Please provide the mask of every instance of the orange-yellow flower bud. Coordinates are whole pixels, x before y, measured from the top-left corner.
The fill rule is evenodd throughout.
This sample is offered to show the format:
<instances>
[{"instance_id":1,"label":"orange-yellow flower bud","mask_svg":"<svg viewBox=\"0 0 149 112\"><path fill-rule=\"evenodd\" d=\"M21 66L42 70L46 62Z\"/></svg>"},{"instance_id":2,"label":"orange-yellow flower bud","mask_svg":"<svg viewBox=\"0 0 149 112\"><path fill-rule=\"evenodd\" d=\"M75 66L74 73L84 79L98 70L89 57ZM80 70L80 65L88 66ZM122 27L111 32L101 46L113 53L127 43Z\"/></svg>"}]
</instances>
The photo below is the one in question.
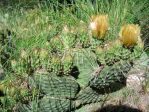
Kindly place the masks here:
<instances>
[{"instance_id":1,"label":"orange-yellow flower bud","mask_svg":"<svg viewBox=\"0 0 149 112\"><path fill-rule=\"evenodd\" d=\"M132 24L128 24L123 26L122 26L121 30L119 34L121 43L125 46L128 47L132 47L137 44L138 40L138 39L140 36L140 27L137 25Z\"/></svg>"},{"instance_id":2,"label":"orange-yellow flower bud","mask_svg":"<svg viewBox=\"0 0 149 112\"><path fill-rule=\"evenodd\" d=\"M98 39L103 39L106 33L109 28L108 17L108 15L95 15L97 16L93 16L92 15L91 20L89 27L92 33L92 36Z\"/></svg>"}]
</instances>

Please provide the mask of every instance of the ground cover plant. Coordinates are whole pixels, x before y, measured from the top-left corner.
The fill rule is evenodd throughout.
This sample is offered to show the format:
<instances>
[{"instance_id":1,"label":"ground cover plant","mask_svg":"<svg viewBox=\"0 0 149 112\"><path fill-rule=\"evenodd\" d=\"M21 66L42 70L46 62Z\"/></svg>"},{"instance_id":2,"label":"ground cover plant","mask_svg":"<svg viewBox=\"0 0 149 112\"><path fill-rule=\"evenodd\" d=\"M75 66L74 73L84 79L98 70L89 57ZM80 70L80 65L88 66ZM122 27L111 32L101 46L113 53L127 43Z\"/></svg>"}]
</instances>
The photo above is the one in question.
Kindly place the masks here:
<instances>
[{"instance_id":1,"label":"ground cover plant","mask_svg":"<svg viewBox=\"0 0 149 112\"><path fill-rule=\"evenodd\" d=\"M12 0L10 1L2 1L0 11L0 93L0 112L70 112L75 111L80 112L91 111L89 112L103 111L106 107L100 110L100 108L104 106L105 102L112 101L116 98L122 97L128 100L129 96L133 96L134 91L138 95L138 91L128 89L127 84L127 79L131 70L135 68L136 63L145 68L144 72L145 78L142 83L142 88L144 95L148 97L149 88L148 69L149 62L148 56L148 21L149 23L148 8L149 4L148 0L97 0L93 0L59 1L49 0L45 1L25 0L21 1L17 0ZM149 107L148 103L145 108L140 107L138 111L147 111ZM89 104L93 109L85 110ZM123 108L126 109L125 105ZM96 104L98 105L96 109ZM119 109L118 111L123 111Z\"/></svg>"}]
</instances>

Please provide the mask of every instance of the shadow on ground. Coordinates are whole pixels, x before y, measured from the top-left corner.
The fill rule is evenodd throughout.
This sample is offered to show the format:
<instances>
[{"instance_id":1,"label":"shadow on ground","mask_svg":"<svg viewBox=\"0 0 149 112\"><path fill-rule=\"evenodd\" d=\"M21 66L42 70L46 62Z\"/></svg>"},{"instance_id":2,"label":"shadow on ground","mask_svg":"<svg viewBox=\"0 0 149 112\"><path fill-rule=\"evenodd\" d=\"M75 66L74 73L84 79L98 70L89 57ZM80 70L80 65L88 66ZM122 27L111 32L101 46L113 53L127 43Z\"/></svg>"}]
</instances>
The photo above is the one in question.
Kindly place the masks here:
<instances>
[{"instance_id":1,"label":"shadow on ground","mask_svg":"<svg viewBox=\"0 0 149 112\"><path fill-rule=\"evenodd\" d=\"M97 112L144 112L135 108L130 107L125 105L108 105L96 111Z\"/></svg>"}]
</instances>

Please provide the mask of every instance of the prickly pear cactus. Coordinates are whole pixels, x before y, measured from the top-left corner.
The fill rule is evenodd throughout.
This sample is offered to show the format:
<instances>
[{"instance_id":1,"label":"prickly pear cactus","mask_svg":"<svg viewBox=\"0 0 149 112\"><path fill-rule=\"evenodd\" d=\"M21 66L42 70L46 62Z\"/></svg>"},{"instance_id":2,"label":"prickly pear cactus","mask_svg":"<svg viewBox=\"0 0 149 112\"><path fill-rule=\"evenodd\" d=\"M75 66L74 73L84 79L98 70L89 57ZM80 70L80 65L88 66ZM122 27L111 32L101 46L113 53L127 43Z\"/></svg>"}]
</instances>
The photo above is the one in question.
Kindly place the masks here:
<instances>
[{"instance_id":1,"label":"prickly pear cactus","mask_svg":"<svg viewBox=\"0 0 149 112\"><path fill-rule=\"evenodd\" d=\"M56 99L49 97L44 97L44 98L40 100L39 99L37 104L37 101L31 102L28 104L18 104L17 107L18 105L17 110L17 112L34 112L32 111L37 112L67 112L71 111L72 108L74 108L74 103L71 101L67 99Z\"/></svg>"},{"instance_id":2,"label":"prickly pear cactus","mask_svg":"<svg viewBox=\"0 0 149 112\"><path fill-rule=\"evenodd\" d=\"M36 110L36 112L40 111L47 112L51 111L58 112L67 112L72 111L81 107L87 104L90 104L104 101L107 93L115 92L125 86L126 79L127 75L126 74L128 73L132 66L132 62L128 60L121 60L117 62L116 62L112 65L99 65L96 60L97 58L95 54L90 50L82 49L76 51L72 51L72 55L74 56L73 65L78 67L79 75L77 78L70 75L57 75L58 72L54 72L54 71L50 73L46 72L47 73L40 72L36 73L32 76L30 78L29 83L29 87L32 89L36 89L39 93L35 95L38 99L33 99L29 102L26 104L22 102L21 103L17 105L17 110L20 112L29 112L35 110Z\"/></svg>"},{"instance_id":3,"label":"prickly pear cactus","mask_svg":"<svg viewBox=\"0 0 149 112\"><path fill-rule=\"evenodd\" d=\"M75 98L75 97L79 90L79 86L75 80L73 78L69 77L59 77L55 75L51 74L47 75L36 74L34 80L35 78L35 83L36 83L41 92L44 92L42 93L48 95L46 96L61 98L66 98L70 99Z\"/></svg>"},{"instance_id":4,"label":"prickly pear cactus","mask_svg":"<svg viewBox=\"0 0 149 112\"><path fill-rule=\"evenodd\" d=\"M38 105L35 106L37 107L33 107L33 103L35 103L35 101L29 102L29 104L19 104L17 107L18 111L20 112L24 111L25 112L29 112L35 110L36 110L36 112L40 111L45 112L50 112L48 111L57 112L65 112L69 111L75 107L75 104L74 99L75 99L78 92L79 92L80 88L79 84L71 77L66 76L60 77L53 73L54 74L50 73L52 74L35 74L34 77L29 77L31 78L30 81L32 80L32 82L30 82L30 87L32 88L36 87L35 88L39 90L39 95L42 97L38 99ZM37 102L36 103L37 105Z\"/></svg>"},{"instance_id":5,"label":"prickly pear cactus","mask_svg":"<svg viewBox=\"0 0 149 112\"><path fill-rule=\"evenodd\" d=\"M90 82L90 87L98 90L100 92L98 93L103 93L113 91L115 91L122 88L122 87L126 85L126 83L125 85L127 75L126 74L128 73L132 66L130 62L124 61L120 62L119 62L115 64L111 67L112 66L107 66L101 71L100 75L97 75L99 76L93 78Z\"/></svg>"},{"instance_id":6,"label":"prickly pear cactus","mask_svg":"<svg viewBox=\"0 0 149 112\"><path fill-rule=\"evenodd\" d=\"M78 83L82 86L86 86L92 77L94 71L99 67L97 61L96 62L96 57L94 53L89 49L78 49L74 51L74 65L78 67L78 70L80 74L79 75L77 79L76 79Z\"/></svg>"},{"instance_id":7,"label":"prickly pear cactus","mask_svg":"<svg viewBox=\"0 0 149 112\"><path fill-rule=\"evenodd\" d=\"M96 90L93 89L89 87L88 87L84 89L80 91L80 92L77 96L77 100L76 101L77 105L81 105L79 106L83 105L93 103L99 102L104 100L105 96L101 94Z\"/></svg>"},{"instance_id":8,"label":"prickly pear cactus","mask_svg":"<svg viewBox=\"0 0 149 112\"><path fill-rule=\"evenodd\" d=\"M40 110L44 112L49 112L49 110L55 112L67 112L71 111L74 107L74 102L70 100L66 99L55 99L47 98L43 98L40 102L40 108L41 106Z\"/></svg>"}]
</instances>

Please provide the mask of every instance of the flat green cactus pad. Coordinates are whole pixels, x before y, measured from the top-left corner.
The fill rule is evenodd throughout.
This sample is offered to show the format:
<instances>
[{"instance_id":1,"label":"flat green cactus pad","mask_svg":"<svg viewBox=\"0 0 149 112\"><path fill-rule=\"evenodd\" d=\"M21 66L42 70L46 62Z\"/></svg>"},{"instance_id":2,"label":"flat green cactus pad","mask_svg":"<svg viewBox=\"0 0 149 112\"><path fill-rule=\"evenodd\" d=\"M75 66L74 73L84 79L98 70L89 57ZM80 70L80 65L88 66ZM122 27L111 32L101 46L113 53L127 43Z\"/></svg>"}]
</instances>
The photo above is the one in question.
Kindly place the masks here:
<instances>
[{"instance_id":1,"label":"flat green cactus pad","mask_svg":"<svg viewBox=\"0 0 149 112\"><path fill-rule=\"evenodd\" d=\"M77 50L74 54L74 59L75 57L74 61L74 65L76 65L78 67L80 75L79 73L79 75L77 81L81 86L86 86L91 78L92 77L92 73L99 67L97 63L95 54L90 50L88 49L89 50L83 49L79 49L81 50Z\"/></svg>"},{"instance_id":2,"label":"flat green cactus pad","mask_svg":"<svg viewBox=\"0 0 149 112\"><path fill-rule=\"evenodd\" d=\"M79 105L83 105L93 103L99 102L104 100L105 96L104 95L100 95L98 92L98 91L91 89L93 88L88 87L86 88L81 91L80 92L77 96L77 101L81 104Z\"/></svg>"},{"instance_id":3,"label":"flat green cactus pad","mask_svg":"<svg viewBox=\"0 0 149 112\"><path fill-rule=\"evenodd\" d=\"M121 61L117 63L112 66L106 66L97 77L94 77L94 79L90 81L90 87L93 88L98 89L96 90L100 91L100 93L110 92L111 91L115 91L119 89L124 86L125 86L126 76L127 78L126 74L131 68L131 64L129 62L125 61Z\"/></svg>"},{"instance_id":4,"label":"flat green cactus pad","mask_svg":"<svg viewBox=\"0 0 149 112\"><path fill-rule=\"evenodd\" d=\"M77 82L73 79L69 77L59 77L55 75L51 74L46 75L36 74L35 77L35 81L38 86L38 87L40 90L41 91L48 96L53 97L60 98L58 99L63 98L74 98L76 94L77 94L79 90L79 86Z\"/></svg>"}]
</instances>

